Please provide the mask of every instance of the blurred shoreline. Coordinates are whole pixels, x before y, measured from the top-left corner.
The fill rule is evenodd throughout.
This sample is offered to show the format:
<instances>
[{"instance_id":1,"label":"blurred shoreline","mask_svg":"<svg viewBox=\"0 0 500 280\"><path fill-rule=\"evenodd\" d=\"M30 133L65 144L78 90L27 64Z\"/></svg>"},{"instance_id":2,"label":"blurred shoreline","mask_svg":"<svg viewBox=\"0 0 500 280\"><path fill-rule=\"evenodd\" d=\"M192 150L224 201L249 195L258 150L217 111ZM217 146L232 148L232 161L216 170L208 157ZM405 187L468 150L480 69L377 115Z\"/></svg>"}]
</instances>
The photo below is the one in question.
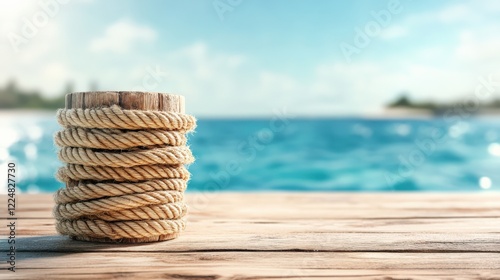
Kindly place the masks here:
<instances>
[{"instance_id":1,"label":"blurred shoreline","mask_svg":"<svg viewBox=\"0 0 500 280\"><path fill-rule=\"evenodd\" d=\"M49 109L0 109L0 116L11 115L9 116L16 115L14 116L33 115L56 116L55 115L57 110Z\"/></svg>"},{"instance_id":2,"label":"blurred shoreline","mask_svg":"<svg viewBox=\"0 0 500 280\"><path fill-rule=\"evenodd\" d=\"M387 108L379 112L370 113L350 114L328 115L300 115L294 116L294 119L346 119L351 118L380 120L407 119L425 120L426 119L437 119L446 117L450 117L455 115L460 116L460 113L455 112L449 115L445 112L441 114L437 114L431 110L406 108ZM44 116L55 116L58 109L4 109L6 108L0 110L0 117L5 116L31 116L35 115ZM264 120L273 118L273 115L265 116L206 116L200 115L197 119L206 120ZM470 117L477 118L493 118L500 117L500 109L480 109L473 113Z\"/></svg>"},{"instance_id":3,"label":"blurred shoreline","mask_svg":"<svg viewBox=\"0 0 500 280\"><path fill-rule=\"evenodd\" d=\"M471 117L479 118L500 117L500 109L496 109L486 108L480 109L472 113L470 113L461 108L462 111L458 110L455 111L451 110L442 112L438 114L431 110L425 109L399 108L387 108L383 111L378 113L362 115L367 118L395 119L433 119L454 116L460 116L461 113L465 118L469 113Z\"/></svg>"}]
</instances>

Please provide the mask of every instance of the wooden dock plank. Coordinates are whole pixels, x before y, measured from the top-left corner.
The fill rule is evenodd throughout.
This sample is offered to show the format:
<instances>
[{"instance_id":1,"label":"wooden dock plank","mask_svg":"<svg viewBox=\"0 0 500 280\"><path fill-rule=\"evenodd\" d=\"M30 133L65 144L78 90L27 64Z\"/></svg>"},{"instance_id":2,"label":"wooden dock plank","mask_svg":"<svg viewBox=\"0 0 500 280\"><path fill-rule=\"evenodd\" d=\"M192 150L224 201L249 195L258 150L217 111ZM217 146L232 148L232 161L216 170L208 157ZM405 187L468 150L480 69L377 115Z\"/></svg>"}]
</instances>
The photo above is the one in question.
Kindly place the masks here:
<instances>
[{"instance_id":1,"label":"wooden dock plank","mask_svg":"<svg viewBox=\"0 0 500 280\"><path fill-rule=\"evenodd\" d=\"M185 278L196 279L326 279L337 277L350 279L500 279L500 193L466 194L380 193L376 194L324 193L215 193L207 194L191 193L186 196L191 205L188 228L178 239L166 242L142 244L109 244L74 241L56 234L51 213L53 203L50 195L19 195L17 229L17 272L0 271L0 279L43 279L80 279L84 278L105 279ZM5 253L5 233L0 230L2 249ZM0 209L0 216L6 217L5 209ZM0 267L5 269L5 262Z\"/></svg>"},{"instance_id":2,"label":"wooden dock plank","mask_svg":"<svg viewBox=\"0 0 500 280\"><path fill-rule=\"evenodd\" d=\"M186 230L190 235L204 235L208 232L216 232L223 228L226 234L240 234L242 228L252 228L252 232L265 232L271 234L321 233L412 233L416 232L425 233L487 233L497 234L500 233L500 218L411 218L384 218L372 219L368 218L334 219L323 220L317 219L310 219L278 221L264 218L260 219L246 220L240 218L228 219L222 219L214 218L209 220L197 219L193 217L188 217L188 226ZM18 223L20 226L17 232L19 236L56 235L55 226L55 221L51 219L20 219Z\"/></svg>"},{"instance_id":3,"label":"wooden dock plank","mask_svg":"<svg viewBox=\"0 0 500 280\"><path fill-rule=\"evenodd\" d=\"M27 277L36 276L42 273L46 275L65 276L72 275L76 277L100 275L109 278L137 278L142 279L146 275L158 277L177 277L181 276L198 279L228 279L238 275L242 279L266 277L271 278L288 278L346 276L384 277L396 273L402 276L427 274L428 279L438 276L481 275L490 277L495 276L500 276L500 265L498 254L486 253L459 253L455 254L439 253L313 253L293 252L208 252L186 253L147 253L121 254L100 252L102 253L47 254L31 255L20 253L19 276Z\"/></svg>"},{"instance_id":4,"label":"wooden dock plank","mask_svg":"<svg viewBox=\"0 0 500 280\"><path fill-rule=\"evenodd\" d=\"M407 193L377 193L373 194L325 193L293 193L285 195L278 193L254 193L250 194L238 193L189 193L186 200L189 205L192 218L203 218L207 217L225 219L243 217L247 220L252 219L284 220L310 219L316 217L323 219L377 218L472 217L500 217L500 193L466 194L443 193L439 194ZM52 211L53 203L51 195L27 195L19 197L17 204L21 206L17 212L17 218L43 218L52 219ZM6 209L1 208L0 213L0 218L6 218ZM1 201L7 201L6 195L0 196Z\"/></svg>"},{"instance_id":5,"label":"wooden dock plank","mask_svg":"<svg viewBox=\"0 0 500 280\"><path fill-rule=\"evenodd\" d=\"M407 233L403 234L385 233L320 233L272 234L265 232L255 233L225 234L222 226L219 233L210 232L204 235L191 235L190 232L185 232L184 236L168 243L151 243L138 246L123 245L91 244L69 240L64 237L55 236L37 237L19 237L17 247L19 251L56 252L64 252L85 251L92 252L101 251L130 252L198 252L221 251L294 251L353 252L465 252L493 252L500 253L500 241L498 232L494 234L430 233Z\"/></svg>"}]
</instances>

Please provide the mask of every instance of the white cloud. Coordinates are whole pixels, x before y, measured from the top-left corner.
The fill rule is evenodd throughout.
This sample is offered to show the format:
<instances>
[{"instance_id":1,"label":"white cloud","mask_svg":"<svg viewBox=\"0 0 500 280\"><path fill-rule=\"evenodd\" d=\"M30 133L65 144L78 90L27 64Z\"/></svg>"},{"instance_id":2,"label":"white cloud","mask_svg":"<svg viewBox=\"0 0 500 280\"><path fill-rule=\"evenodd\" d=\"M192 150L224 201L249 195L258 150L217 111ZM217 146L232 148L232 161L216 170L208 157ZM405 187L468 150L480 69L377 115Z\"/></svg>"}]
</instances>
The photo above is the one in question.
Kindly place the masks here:
<instances>
[{"instance_id":1,"label":"white cloud","mask_svg":"<svg viewBox=\"0 0 500 280\"><path fill-rule=\"evenodd\" d=\"M259 75L259 79L261 91L268 93L272 93L276 94L284 92L289 93L297 92L300 87L299 83L293 78L289 76L284 74L267 71L262 71Z\"/></svg>"},{"instance_id":2,"label":"white cloud","mask_svg":"<svg viewBox=\"0 0 500 280\"><path fill-rule=\"evenodd\" d=\"M77 90L87 90L86 85L93 78L97 77L101 90L128 90L144 86L144 78L157 68L163 73L156 82L144 90L178 93L186 96L188 111L200 116L269 115L276 109L286 105L291 113L306 115L323 115L372 112L380 109L401 91L409 91L415 98L447 100L460 98L474 90L478 77L500 65L500 42L494 34L498 34L498 29L484 29L488 22L468 26L469 30L465 32L459 28L441 29L451 31L445 41L431 41L406 48L379 57L367 56L350 64L336 61L317 61L317 67L302 69L302 73L288 74L285 69L272 71L261 65L252 56L213 49L203 41L162 52L151 52L131 51L142 44L154 42L158 36L154 29L126 20L121 20L106 28L101 36L85 44L85 50L91 50L96 53L77 53L73 51L61 24L49 24L16 55L12 55L11 46L0 42L0 53L3 63L10 66L0 68L0 77L17 79L22 86L41 89L45 93L58 94L67 80L77 78ZM418 22L405 19L388 27L380 36L386 39L404 38L410 40L414 31L428 32L428 27L440 22L457 22L469 16L459 4L426 15ZM102 53L129 53L122 59L119 67L113 64L88 62L66 56L70 52L73 56L88 57ZM369 56L376 47L369 46L365 51ZM449 37L457 39L458 45L453 45ZM297 63L302 63L301 57L297 55Z\"/></svg>"},{"instance_id":3,"label":"white cloud","mask_svg":"<svg viewBox=\"0 0 500 280\"><path fill-rule=\"evenodd\" d=\"M418 27L424 25L431 25L436 23L445 24L455 23L461 21L469 21L477 19L477 14L478 10L483 10L478 6L474 6L474 4L453 4L438 10L419 13L408 16L405 23L409 26L414 27Z\"/></svg>"},{"instance_id":4,"label":"white cloud","mask_svg":"<svg viewBox=\"0 0 500 280\"><path fill-rule=\"evenodd\" d=\"M59 24L55 19L44 27L39 29L37 35L21 45L17 53L8 42L0 43L0 52L2 63L9 67L0 67L0 86L4 85L8 80L14 79L24 89L37 89L51 97L60 94L66 82L75 77L74 73L70 68L68 62L64 56L65 46L64 35Z\"/></svg>"},{"instance_id":5,"label":"white cloud","mask_svg":"<svg viewBox=\"0 0 500 280\"><path fill-rule=\"evenodd\" d=\"M442 22L447 23L469 19L474 15L470 7L464 4L458 4L450 6L442 10L437 12L434 16L437 20Z\"/></svg>"},{"instance_id":6,"label":"white cloud","mask_svg":"<svg viewBox=\"0 0 500 280\"><path fill-rule=\"evenodd\" d=\"M102 36L91 41L90 46L90 50L97 52L107 52L126 53L132 49L135 45L143 43L152 43L157 37L156 31L149 27L142 25L140 25L128 20L121 20L116 22L107 28Z\"/></svg>"},{"instance_id":7,"label":"white cloud","mask_svg":"<svg viewBox=\"0 0 500 280\"><path fill-rule=\"evenodd\" d=\"M380 37L384 39L395 39L403 37L407 35L408 34L408 30L406 27L402 26L390 26L382 31Z\"/></svg>"},{"instance_id":8,"label":"white cloud","mask_svg":"<svg viewBox=\"0 0 500 280\"><path fill-rule=\"evenodd\" d=\"M185 95L187 99L188 111L200 116L269 115L277 108L281 108L286 105L292 114L305 115L327 115L378 112L402 91L408 91L412 97L421 100L459 100L474 91L478 76L485 74L483 64L478 61L474 62L474 67L459 60L457 54L461 48L469 48L472 54L479 50L477 46L467 47L471 42L464 39L462 46L456 46L456 52L438 44L437 46L416 47L414 51L386 59L373 58L351 63L332 61L321 62L313 69L303 69L314 73L308 80L301 75L292 75L277 71L268 71L252 63L251 58L238 54L230 54L218 51L201 42L171 51L160 57L156 56L149 66L158 67L168 75L156 87L147 90L178 93ZM143 64L133 69L124 70L108 80L111 87L121 86L125 91L140 83L143 76L148 74ZM127 73L135 75L127 78Z\"/></svg>"},{"instance_id":9,"label":"white cloud","mask_svg":"<svg viewBox=\"0 0 500 280\"><path fill-rule=\"evenodd\" d=\"M140 59L130 59L131 63L125 68L119 68L113 67L101 69L99 74L100 90L127 90L143 88L143 90L184 94L189 101L187 110L203 115L255 114L263 113L265 110L253 105L259 93L256 89L260 84L259 70L249 64L246 57L238 54L231 54L211 49L206 43L198 42L162 53L146 56L136 51L130 56L140 56ZM155 79L150 79L152 70L162 73ZM239 106L243 101L247 106ZM137 61L142 61L138 65ZM145 78L148 82L144 83Z\"/></svg>"},{"instance_id":10,"label":"white cloud","mask_svg":"<svg viewBox=\"0 0 500 280\"><path fill-rule=\"evenodd\" d=\"M311 83L306 98L297 99L297 108L303 114L311 113L318 114L370 113L379 111L390 101L403 91L409 92L412 97L421 100L459 100L474 90L477 83L478 73L452 65L434 65L419 62L419 57L407 57L402 63L371 61L348 63L327 62L317 66L315 80Z\"/></svg>"},{"instance_id":11,"label":"white cloud","mask_svg":"<svg viewBox=\"0 0 500 280\"><path fill-rule=\"evenodd\" d=\"M48 84L53 84L58 86L58 88L53 90L60 94L61 87L67 82L71 80L75 76L72 72L64 62L60 61L52 61L42 67L40 75L40 78Z\"/></svg>"},{"instance_id":12,"label":"white cloud","mask_svg":"<svg viewBox=\"0 0 500 280\"><path fill-rule=\"evenodd\" d=\"M2 30L5 34L8 31L12 32L15 27L17 27L18 21L20 21L23 16L25 17L31 13L37 8L34 2L22 1L0 1L0 25L4 29Z\"/></svg>"},{"instance_id":13,"label":"white cloud","mask_svg":"<svg viewBox=\"0 0 500 280\"><path fill-rule=\"evenodd\" d=\"M484 0L480 2L485 10L492 12L495 12L493 13L500 11L500 2L497 0Z\"/></svg>"},{"instance_id":14,"label":"white cloud","mask_svg":"<svg viewBox=\"0 0 500 280\"><path fill-rule=\"evenodd\" d=\"M382 34L382 38L390 39L391 38L397 38L408 35L415 32L417 30L423 30L428 33L430 27L431 28L447 26L448 27L461 22L471 22L483 19L483 15L491 11L493 4L487 4L487 2L476 1L467 3L453 4L444 7L440 9L411 14L405 17L399 25L387 28Z\"/></svg>"},{"instance_id":15,"label":"white cloud","mask_svg":"<svg viewBox=\"0 0 500 280\"><path fill-rule=\"evenodd\" d=\"M500 39L496 36L491 36L491 34L498 34L500 29L495 30L491 30L483 35L473 31L469 30L461 32L460 37L460 42L456 50L456 55L458 59L464 62L483 65L488 64L495 64L496 68L500 63Z\"/></svg>"}]
</instances>

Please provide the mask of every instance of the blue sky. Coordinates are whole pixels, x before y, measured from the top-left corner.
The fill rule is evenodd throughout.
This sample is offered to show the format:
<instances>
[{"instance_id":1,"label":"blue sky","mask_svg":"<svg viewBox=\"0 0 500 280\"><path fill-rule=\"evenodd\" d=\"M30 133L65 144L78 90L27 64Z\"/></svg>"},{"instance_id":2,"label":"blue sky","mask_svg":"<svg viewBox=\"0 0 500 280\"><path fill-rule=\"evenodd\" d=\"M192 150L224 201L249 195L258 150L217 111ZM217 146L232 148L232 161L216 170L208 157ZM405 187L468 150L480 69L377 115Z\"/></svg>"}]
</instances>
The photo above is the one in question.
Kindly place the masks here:
<instances>
[{"instance_id":1,"label":"blue sky","mask_svg":"<svg viewBox=\"0 0 500 280\"><path fill-rule=\"evenodd\" d=\"M88 90L91 81L96 81L100 90L143 90L179 93L185 95L189 112L202 116L265 116L284 108L292 114L314 116L353 114L375 114L383 111L383 105L405 90L415 99L454 100L462 98L473 92L478 83L478 77L498 73L500 62L500 2L492 0L476 1L436 1L386 0L374 1L222 0L193 1L44 0L40 1L0 1L0 19L2 38L0 45L0 85L15 78L19 85L28 89L40 89L47 95L60 94L67 81L73 81L76 90ZM355 45L360 30L370 43ZM345 46L355 47L357 52L346 57ZM381 21L373 14L386 15ZM23 34L32 23L31 33Z\"/></svg>"}]
</instances>

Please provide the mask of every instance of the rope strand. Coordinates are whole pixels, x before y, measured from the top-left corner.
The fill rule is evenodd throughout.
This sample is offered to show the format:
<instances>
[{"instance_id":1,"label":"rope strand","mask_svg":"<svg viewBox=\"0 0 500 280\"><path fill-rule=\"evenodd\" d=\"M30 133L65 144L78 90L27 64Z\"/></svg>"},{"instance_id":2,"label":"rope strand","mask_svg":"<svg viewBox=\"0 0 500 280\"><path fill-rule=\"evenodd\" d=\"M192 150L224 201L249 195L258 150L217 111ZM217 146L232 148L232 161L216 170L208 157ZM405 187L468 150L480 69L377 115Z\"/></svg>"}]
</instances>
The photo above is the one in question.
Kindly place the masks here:
<instances>
[{"instance_id":1,"label":"rope strand","mask_svg":"<svg viewBox=\"0 0 500 280\"><path fill-rule=\"evenodd\" d=\"M112 150L120 150L138 147L145 147L158 145L182 146L186 144L186 131L149 130L129 131L124 131L113 129L86 129L78 127L71 127L55 133L55 144L60 147L75 147L101 149Z\"/></svg>"},{"instance_id":2,"label":"rope strand","mask_svg":"<svg viewBox=\"0 0 500 280\"><path fill-rule=\"evenodd\" d=\"M188 147L182 146L180 147L169 147L147 150L140 150L125 152L97 152L91 149L67 147L62 148L58 154L60 160L67 163L96 166L121 167L126 167L144 165L167 164L187 164L192 163L194 159Z\"/></svg>"},{"instance_id":3,"label":"rope strand","mask_svg":"<svg viewBox=\"0 0 500 280\"><path fill-rule=\"evenodd\" d=\"M72 219L88 215L97 215L106 212L116 211L130 209L150 205L173 203L182 201L183 197L182 193L175 191L159 191L155 192L152 192L114 197L98 199L95 200L56 205L54 209L54 214L57 218L68 219Z\"/></svg>"},{"instance_id":4,"label":"rope strand","mask_svg":"<svg viewBox=\"0 0 500 280\"><path fill-rule=\"evenodd\" d=\"M122 167L92 166L72 164L67 164L66 166L59 169L56 176L61 182L67 182L70 180L95 180L99 181L112 180L119 182L136 182L145 180L167 178L176 178L188 180L190 175L186 168L181 165L151 165L137 166L128 168Z\"/></svg>"},{"instance_id":5,"label":"rope strand","mask_svg":"<svg viewBox=\"0 0 500 280\"><path fill-rule=\"evenodd\" d=\"M183 192L186 188L186 181L182 179L158 179L156 180L145 181L133 183L128 182L118 183L97 183L69 182L68 185L74 184L76 186L59 189L54 196L55 202L61 204L102 198L107 197L122 196L122 195L143 193L153 191L171 190Z\"/></svg>"},{"instance_id":6,"label":"rope strand","mask_svg":"<svg viewBox=\"0 0 500 280\"><path fill-rule=\"evenodd\" d=\"M118 105L114 105L108 108L88 109L61 109L57 111L57 119L60 124L65 127L100 128L130 129L128 130L151 129L181 130L188 131L194 129L196 125L196 121L194 117L188 115L170 112L156 111L126 110L122 110Z\"/></svg>"},{"instance_id":7,"label":"rope strand","mask_svg":"<svg viewBox=\"0 0 500 280\"><path fill-rule=\"evenodd\" d=\"M126 238L143 238L165 234L177 233L185 228L185 220L181 219L169 220L151 220L129 221L111 222L100 220L78 219L80 220L59 220L55 227L59 233L77 237L82 234L88 237L117 239Z\"/></svg>"}]
</instances>

